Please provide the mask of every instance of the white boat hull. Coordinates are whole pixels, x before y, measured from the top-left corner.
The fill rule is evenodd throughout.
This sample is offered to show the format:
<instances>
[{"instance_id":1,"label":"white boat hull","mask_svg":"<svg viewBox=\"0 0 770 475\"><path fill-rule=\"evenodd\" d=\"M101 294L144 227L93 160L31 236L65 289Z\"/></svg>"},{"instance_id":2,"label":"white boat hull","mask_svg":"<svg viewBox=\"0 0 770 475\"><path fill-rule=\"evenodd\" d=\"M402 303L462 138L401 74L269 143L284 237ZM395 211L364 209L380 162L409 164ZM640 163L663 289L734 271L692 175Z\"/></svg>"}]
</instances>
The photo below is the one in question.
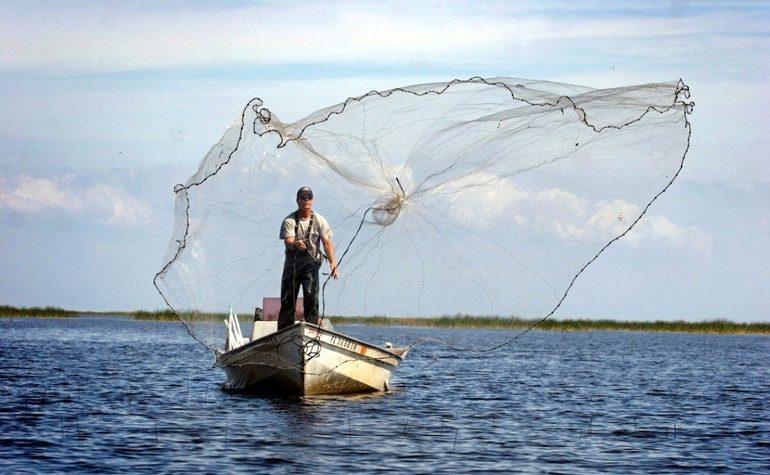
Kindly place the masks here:
<instances>
[{"instance_id":1,"label":"white boat hull","mask_svg":"<svg viewBox=\"0 0 770 475\"><path fill-rule=\"evenodd\" d=\"M355 393L387 390L393 372L406 355L406 350L381 348L331 330L326 329L304 322L298 322L294 326L267 335L224 353L218 357L216 365L222 368L226 374L230 388L238 390L302 395Z\"/></svg>"}]
</instances>

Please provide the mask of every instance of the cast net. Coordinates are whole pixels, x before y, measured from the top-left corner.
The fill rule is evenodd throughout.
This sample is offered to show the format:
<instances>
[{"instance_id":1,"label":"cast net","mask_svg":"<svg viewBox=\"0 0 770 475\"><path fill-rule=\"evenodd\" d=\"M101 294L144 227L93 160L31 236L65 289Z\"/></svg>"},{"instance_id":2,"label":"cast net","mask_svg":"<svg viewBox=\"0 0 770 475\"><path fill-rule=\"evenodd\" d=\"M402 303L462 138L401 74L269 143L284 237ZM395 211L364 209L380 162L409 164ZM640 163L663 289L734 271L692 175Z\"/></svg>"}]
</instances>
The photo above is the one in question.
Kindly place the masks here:
<instances>
[{"instance_id":1,"label":"cast net","mask_svg":"<svg viewBox=\"0 0 770 475\"><path fill-rule=\"evenodd\" d=\"M315 194L314 209L331 223L341 279L325 284L322 299L323 315L439 316L443 315L506 316L544 320L556 310L581 272L612 243L633 228L653 201L668 188L681 169L690 137L688 88L680 81L599 90L545 81L479 77L367 93L313 113L296 122L284 123L258 99L253 99L204 158L195 174L176 188L176 223L163 267L154 280L163 297L196 339L212 350L221 350L226 340L222 320L204 317L234 307L240 315L252 315L264 297L278 297L285 250L278 234L282 220L296 208L295 193L302 186L310 186Z\"/></svg>"}]
</instances>

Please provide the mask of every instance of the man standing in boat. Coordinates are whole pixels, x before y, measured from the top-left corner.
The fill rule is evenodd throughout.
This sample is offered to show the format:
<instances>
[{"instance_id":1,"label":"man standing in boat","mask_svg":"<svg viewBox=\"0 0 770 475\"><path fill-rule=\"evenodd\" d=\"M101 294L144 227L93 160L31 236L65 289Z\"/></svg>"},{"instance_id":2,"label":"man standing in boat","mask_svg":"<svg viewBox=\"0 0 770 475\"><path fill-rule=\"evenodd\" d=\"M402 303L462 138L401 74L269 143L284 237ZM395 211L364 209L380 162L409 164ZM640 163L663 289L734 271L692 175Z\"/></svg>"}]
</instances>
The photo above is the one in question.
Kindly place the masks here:
<instances>
[{"instance_id":1,"label":"man standing in boat","mask_svg":"<svg viewBox=\"0 0 770 475\"><path fill-rule=\"evenodd\" d=\"M319 324L319 271L325 256L328 260L333 278L338 279L337 263L335 259L331 228L325 218L313 211L313 191L308 187L302 187L296 193L297 210L283 220L280 236L285 245L285 259L281 284L281 307L278 320L278 331L294 324L296 304L300 285L303 289L304 307L304 318L307 323ZM321 251L319 244L323 244L325 255Z\"/></svg>"}]
</instances>

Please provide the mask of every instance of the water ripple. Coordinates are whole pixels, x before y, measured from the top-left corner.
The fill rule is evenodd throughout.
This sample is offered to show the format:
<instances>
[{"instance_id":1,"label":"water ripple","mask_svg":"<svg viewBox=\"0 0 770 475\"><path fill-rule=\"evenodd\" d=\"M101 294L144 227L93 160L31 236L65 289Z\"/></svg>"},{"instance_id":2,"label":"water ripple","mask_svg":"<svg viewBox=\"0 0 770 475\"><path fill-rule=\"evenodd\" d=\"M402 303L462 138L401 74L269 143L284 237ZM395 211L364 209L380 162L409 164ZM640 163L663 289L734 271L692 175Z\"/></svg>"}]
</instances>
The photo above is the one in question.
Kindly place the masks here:
<instances>
[{"instance_id":1,"label":"water ripple","mask_svg":"<svg viewBox=\"0 0 770 475\"><path fill-rule=\"evenodd\" d=\"M228 393L219 388L225 376L212 365L211 357L178 324L91 317L76 319L1 319L0 329L0 472L154 473L254 471L276 473L360 473L461 473L639 473L686 472L757 473L767 469L770 432L768 413L770 339L766 337L604 332L582 333L532 332L507 349L487 354L456 352L442 346L420 345L396 372L391 393L295 398L261 397ZM341 329L366 341L408 342L427 335L464 347L489 346L511 338L507 331L439 330L353 326Z\"/></svg>"}]
</instances>

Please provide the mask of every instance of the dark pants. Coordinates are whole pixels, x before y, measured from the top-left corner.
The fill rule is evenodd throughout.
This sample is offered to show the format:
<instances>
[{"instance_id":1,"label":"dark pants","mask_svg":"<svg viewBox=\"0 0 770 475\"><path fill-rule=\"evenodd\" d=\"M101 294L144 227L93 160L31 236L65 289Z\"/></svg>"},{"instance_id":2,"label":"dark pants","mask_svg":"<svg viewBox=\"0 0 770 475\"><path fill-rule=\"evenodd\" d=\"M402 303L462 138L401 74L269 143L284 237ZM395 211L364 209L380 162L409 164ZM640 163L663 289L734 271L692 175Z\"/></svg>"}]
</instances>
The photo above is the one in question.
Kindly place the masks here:
<instances>
[{"instance_id":1,"label":"dark pants","mask_svg":"<svg viewBox=\"0 0 770 475\"><path fill-rule=\"evenodd\" d=\"M278 330L294 325L296 303L300 286L303 290L304 306L304 320L309 323L318 324L319 314L318 296L319 292L319 275L320 265L307 252L291 252L286 254L281 284L281 307L278 320Z\"/></svg>"}]
</instances>

